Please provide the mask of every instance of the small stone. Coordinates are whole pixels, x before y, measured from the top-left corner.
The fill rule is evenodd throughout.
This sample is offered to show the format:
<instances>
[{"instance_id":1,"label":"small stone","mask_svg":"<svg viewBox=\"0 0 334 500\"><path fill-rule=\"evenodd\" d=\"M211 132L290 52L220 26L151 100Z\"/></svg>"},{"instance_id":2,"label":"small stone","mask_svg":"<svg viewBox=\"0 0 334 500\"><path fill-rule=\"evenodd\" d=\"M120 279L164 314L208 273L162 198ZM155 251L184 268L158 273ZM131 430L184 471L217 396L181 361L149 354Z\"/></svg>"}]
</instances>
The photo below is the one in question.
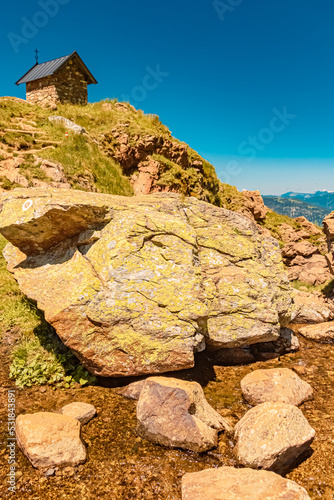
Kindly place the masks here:
<instances>
[{"instance_id":1,"label":"small stone","mask_svg":"<svg viewBox=\"0 0 334 500\"><path fill-rule=\"evenodd\" d=\"M90 421L96 414L96 410L94 406L90 404L79 402L73 402L63 407L59 412L64 415L68 415L76 419L83 425Z\"/></svg>"},{"instance_id":2,"label":"small stone","mask_svg":"<svg viewBox=\"0 0 334 500\"><path fill-rule=\"evenodd\" d=\"M45 393L46 391L46 387L40 387L39 391L42 393Z\"/></svg>"},{"instance_id":3,"label":"small stone","mask_svg":"<svg viewBox=\"0 0 334 500\"><path fill-rule=\"evenodd\" d=\"M280 402L298 406L313 397L313 390L311 386L298 377L298 375L291 370L286 368L278 368L274 369L268 369L256 370L245 376L241 382L241 388L245 399L254 406L266 402Z\"/></svg>"},{"instance_id":4,"label":"small stone","mask_svg":"<svg viewBox=\"0 0 334 500\"><path fill-rule=\"evenodd\" d=\"M54 476L56 471L54 470L56 469L51 468L49 469L44 473L45 477L50 477Z\"/></svg>"}]
</instances>

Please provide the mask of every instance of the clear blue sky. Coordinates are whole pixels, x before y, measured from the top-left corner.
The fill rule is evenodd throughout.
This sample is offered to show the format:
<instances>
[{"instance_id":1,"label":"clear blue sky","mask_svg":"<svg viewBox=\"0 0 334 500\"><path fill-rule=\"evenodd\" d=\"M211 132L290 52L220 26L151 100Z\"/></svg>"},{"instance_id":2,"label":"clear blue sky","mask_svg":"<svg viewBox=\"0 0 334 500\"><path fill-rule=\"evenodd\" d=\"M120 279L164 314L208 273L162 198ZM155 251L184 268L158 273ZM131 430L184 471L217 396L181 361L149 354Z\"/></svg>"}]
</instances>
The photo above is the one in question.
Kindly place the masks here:
<instances>
[{"instance_id":1,"label":"clear blue sky","mask_svg":"<svg viewBox=\"0 0 334 500\"><path fill-rule=\"evenodd\" d=\"M333 69L334 47L334 0L214 0L167 0L163 2L130 0L95 1L79 0L17 0L3 3L0 21L1 47L1 66L0 95L14 95L24 97L24 86L16 87L13 83L34 64L34 48L39 48L41 62L65 55L76 49L98 81L98 86L89 86L89 100L94 101L109 97L128 100L146 112L158 114L176 137L187 142L214 164L221 179L242 188L259 189L264 194L278 194L288 191L334 190L334 73ZM42 3L49 14L41 15Z\"/></svg>"}]
</instances>

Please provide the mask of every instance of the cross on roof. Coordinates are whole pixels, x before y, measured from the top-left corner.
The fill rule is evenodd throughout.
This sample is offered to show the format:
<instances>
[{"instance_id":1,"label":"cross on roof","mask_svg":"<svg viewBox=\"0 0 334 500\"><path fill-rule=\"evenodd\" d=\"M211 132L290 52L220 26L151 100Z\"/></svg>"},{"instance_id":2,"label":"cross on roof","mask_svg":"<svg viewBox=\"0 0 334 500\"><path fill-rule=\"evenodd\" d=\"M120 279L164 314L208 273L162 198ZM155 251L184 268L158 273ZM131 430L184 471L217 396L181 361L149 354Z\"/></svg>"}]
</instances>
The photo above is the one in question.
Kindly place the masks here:
<instances>
[{"instance_id":1,"label":"cross on roof","mask_svg":"<svg viewBox=\"0 0 334 500\"><path fill-rule=\"evenodd\" d=\"M36 64L38 64L38 54L39 52L37 48L34 52L36 53L35 60L36 58Z\"/></svg>"}]
</instances>

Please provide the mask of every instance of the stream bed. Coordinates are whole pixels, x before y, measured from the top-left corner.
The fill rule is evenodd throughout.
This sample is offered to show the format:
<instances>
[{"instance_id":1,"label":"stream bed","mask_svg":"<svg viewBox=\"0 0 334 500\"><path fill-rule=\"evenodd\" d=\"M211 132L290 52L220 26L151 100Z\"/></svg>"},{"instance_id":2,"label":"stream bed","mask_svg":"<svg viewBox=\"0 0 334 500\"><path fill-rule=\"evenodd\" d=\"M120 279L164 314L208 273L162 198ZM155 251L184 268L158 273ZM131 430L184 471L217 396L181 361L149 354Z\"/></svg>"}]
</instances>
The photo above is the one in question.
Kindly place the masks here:
<instances>
[{"instance_id":1,"label":"stream bed","mask_svg":"<svg viewBox=\"0 0 334 500\"><path fill-rule=\"evenodd\" d=\"M6 482L9 471L7 441L7 390L14 385L7 380L1 381L0 406L0 496L4 498L33 499L78 499L82 500L101 499L119 500L146 499L181 500L181 478L186 473L223 465L237 466L233 453L233 442L221 434L218 449L202 454L161 447L140 438L136 435L136 402L123 398L120 386L130 382L120 379L100 381L100 385L55 390L51 387L36 387L16 390L16 415L44 411L54 411L75 400L90 403L96 407L98 416L82 428L82 436L88 448L88 458L86 464L57 471L54 476L47 478L30 464L27 458L16 448L16 494L8 492ZM310 424L317 432L310 451L299 465L286 476L306 488L311 498L328 500L334 497L334 345L316 344L300 337L300 351L275 359L246 366L225 367L213 366L205 355L200 356L194 369L167 375L196 381L202 384L207 400L216 410L235 424L251 407L243 400L240 386L241 379L253 369L283 367L295 369L302 379L310 383L314 389L314 399L305 403L300 407Z\"/></svg>"}]
</instances>

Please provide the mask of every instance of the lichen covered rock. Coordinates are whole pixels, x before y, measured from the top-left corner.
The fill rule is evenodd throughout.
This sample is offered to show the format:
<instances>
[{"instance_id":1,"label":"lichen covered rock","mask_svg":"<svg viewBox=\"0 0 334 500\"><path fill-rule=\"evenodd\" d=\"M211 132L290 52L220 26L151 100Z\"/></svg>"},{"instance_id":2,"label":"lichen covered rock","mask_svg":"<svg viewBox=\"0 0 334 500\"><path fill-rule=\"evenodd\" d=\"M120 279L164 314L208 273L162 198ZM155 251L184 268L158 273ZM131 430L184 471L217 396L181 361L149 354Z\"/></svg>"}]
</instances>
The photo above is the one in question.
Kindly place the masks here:
<instances>
[{"instance_id":1,"label":"lichen covered rock","mask_svg":"<svg viewBox=\"0 0 334 500\"><path fill-rule=\"evenodd\" d=\"M18 281L21 289L29 298L35 300L64 343L71 349L90 372L103 376L126 376L158 373L188 368L194 366L194 352L202 350L207 346L214 350L276 340L281 327L289 322L291 311L291 290L282 263L279 246L275 240L261 235L256 225L243 216L192 198L185 198L176 194L161 194L131 198L67 190L43 189L18 189L1 196L0 231L10 243L4 251L8 266Z\"/></svg>"}]
</instances>

